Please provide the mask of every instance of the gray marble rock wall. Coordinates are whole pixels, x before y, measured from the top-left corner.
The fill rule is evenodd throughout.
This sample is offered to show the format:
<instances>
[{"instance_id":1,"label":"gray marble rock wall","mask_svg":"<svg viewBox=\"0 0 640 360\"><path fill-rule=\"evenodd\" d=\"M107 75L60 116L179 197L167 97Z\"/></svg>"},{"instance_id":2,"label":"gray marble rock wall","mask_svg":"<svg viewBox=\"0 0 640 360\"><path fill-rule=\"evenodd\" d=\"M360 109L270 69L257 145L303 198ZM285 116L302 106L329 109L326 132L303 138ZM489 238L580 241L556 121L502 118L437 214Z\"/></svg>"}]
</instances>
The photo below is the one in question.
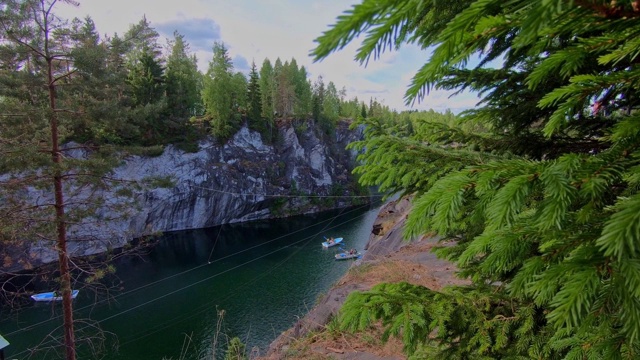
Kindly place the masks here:
<instances>
[{"instance_id":1,"label":"gray marble rock wall","mask_svg":"<svg viewBox=\"0 0 640 360\"><path fill-rule=\"evenodd\" d=\"M287 198L293 194L329 195L336 184L349 189L355 154L344 149L347 144L362 137L362 128L350 131L347 124L339 124L334 138L327 140L317 134L310 125L302 134L289 125L279 128L281 140L272 145L264 143L259 134L244 127L223 146L209 139L200 143L198 152L187 153L169 145L159 157L131 156L113 171L113 177L135 182L152 179L167 179L172 186L134 190L133 197L134 203L124 211L114 210L122 199L108 191L92 193L86 197L102 197L109 205L98 209L96 218L70 228L69 249L72 256L85 256L124 246L133 239L162 232L209 227L222 224L280 217L326 210L326 205L314 204L305 198ZM39 241L33 244L29 252L32 265L57 261L57 253L54 242ZM348 206L350 201L346 198L333 206ZM276 203L278 196L288 200Z\"/></svg>"}]
</instances>

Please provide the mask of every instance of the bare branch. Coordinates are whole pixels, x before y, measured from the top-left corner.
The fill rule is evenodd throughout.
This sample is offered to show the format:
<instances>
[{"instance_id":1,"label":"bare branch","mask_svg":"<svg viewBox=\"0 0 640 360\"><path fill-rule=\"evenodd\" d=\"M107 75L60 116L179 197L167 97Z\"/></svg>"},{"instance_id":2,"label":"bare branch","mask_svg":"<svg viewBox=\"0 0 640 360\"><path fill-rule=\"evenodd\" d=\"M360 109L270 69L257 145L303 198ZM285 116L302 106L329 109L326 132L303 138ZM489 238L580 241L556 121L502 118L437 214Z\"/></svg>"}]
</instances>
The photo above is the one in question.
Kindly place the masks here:
<instances>
[{"instance_id":1,"label":"bare branch","mask_svg":"<svg viewBox=\"0 0 640 360\"><path fill-rule=\"evenodd\" d=\"M5 33L11 37L12 41L16 42L17 43L30 49L30 51L35 53L44 58L46 58L46 55L42 52L35 48L34 47L18 38L11 35L12 32L9 30L5 30Z\"/></svg>"},{"instance_id":2,"label":"bare branch","mask_svg":"<svg viewBox=\"0 0 640 360\"><path fill-rule=\"evenodd\" d=\"M72 58L70 54L68 53L62 53L58 54L54 54L50 55L50 58L53 59L62 59L71 60Z\"/></svg>"},{"instance_id":3,"label":"bare branch","mask_svg":"<svg viewBox=\"0 0 640 360\"><path fill-rule=\"evenodd\" d=\"M67 77L77 72L77 68L66 73L54 78L52 82L52 83L56 83L59 80Z\"/></svg>"}]
</instances>

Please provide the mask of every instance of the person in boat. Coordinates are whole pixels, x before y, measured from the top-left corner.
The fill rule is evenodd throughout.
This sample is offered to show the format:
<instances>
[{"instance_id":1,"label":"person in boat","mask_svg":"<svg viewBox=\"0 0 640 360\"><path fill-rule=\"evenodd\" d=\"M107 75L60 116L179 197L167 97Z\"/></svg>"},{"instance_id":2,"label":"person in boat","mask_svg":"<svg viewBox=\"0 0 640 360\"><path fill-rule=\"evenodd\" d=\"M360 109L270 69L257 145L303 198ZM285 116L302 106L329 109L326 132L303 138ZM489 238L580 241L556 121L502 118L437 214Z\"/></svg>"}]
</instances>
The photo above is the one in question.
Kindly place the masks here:
<instances>
[{"instance_id":1,"label":"person in boat","mask_svg":"<svg viewBox=\"0 0 640 360\"><path fill-rule=\"evenodd\" d=\"M334 238L332 237L330 237L328 241L328 244L333 244L334 242Z\"/></svg>"},{"instance_id":2,"label":"person in boat","mask_svg":"<svg viewBox=\"0 0 640 360\"><path fill-rule=\"evenodd\" d=\"M349 249L349 254L351 255L356 254L356 250L355 249L351 249L350 251Z\"/></svg>"}]
</instances>

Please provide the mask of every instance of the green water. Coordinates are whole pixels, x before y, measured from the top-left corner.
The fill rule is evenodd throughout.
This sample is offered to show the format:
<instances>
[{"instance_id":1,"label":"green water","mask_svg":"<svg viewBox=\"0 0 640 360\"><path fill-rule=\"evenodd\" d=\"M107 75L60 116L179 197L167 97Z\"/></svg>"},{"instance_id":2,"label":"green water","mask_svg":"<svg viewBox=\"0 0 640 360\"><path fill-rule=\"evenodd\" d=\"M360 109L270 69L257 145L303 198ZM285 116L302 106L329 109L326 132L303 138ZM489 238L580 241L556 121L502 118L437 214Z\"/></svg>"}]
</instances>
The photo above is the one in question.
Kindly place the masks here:
<instances>
[{"instance_id":1,"label":"green water","mask_svg":"<svg viewBox=\"0 0 640 360\"><path fill-rule=\"evenodd\" d=\"M334 261L335 248L323 249L321 243L325 236L344 237L344 247L362 250L368 239L378 209L368 207L339 210L316 215L277 220L255 222L167 234L144 256L122 258L116 262L117 275L108 285L110 297L102 290L81 289L80 295L74 300L75 318L91 320L76 324L77 332L95 337L97 331L87 324L99 325L105 338L100 354L104 359L212 359L212 345L217 335L217 358L221 358L220 350L230 336L239 336L254 353L264 354L269 343L315 305L319 297L346 272L352 261ZM60 303L40 303L31 305L9 316L4 310L0 333L12 344L4 350L8 359L50 359L60 357L59 352L42 350L60 340ZM80 344L80 359L98 358ZM33 354L27 351L39 344L41 350ZM225 315L219 317L221 309Z\"/></svg>"}]
</instances>

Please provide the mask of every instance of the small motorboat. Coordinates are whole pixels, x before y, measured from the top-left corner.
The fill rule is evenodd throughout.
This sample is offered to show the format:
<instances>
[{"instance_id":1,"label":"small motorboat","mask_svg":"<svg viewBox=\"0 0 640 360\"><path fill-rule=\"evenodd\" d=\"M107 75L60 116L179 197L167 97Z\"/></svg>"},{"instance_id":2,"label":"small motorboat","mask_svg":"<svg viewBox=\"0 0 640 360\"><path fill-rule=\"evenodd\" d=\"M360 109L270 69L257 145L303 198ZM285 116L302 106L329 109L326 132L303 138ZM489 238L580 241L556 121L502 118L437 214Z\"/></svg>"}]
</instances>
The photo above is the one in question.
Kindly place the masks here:
<instances>
[{"instance_id":1,"label":"small motorboat","mask_svg":"<svg viewBox=\"0 0 640 360\"><path fill-rule=\"evenodd\" d=\"M357 258L361 256L362 254L359 252L355 251L355 252L348 251L340 253L336 254L335 255L335 259L338 260L344 260L348 259Z\"/></svg>"},{"instance_id":2,"label":"small motorboat","mask_svg":"<svg viewBox=\"0 0 640 360\"><path fill-rule=\"evenodd\" d=\"M63 298L62 293L58 292L47 292L43 293L40 293L32 295L31 294L31 298L35 301L39 302L44 301L48 302L53 301L61 301ZM71 295L72 299L75 299L79 292L79 290L72 290L72 294Z\"/></svg>"},{"instance_id":3,"label":"small motorboat","mask_svg":"<svg viewBox=\"0 0 640 360\"><path fill-rule=\"evenodd\" d=\"M342 242L343 238L341 237L337 237L339 238L331 239L327 239L327 241L323 242L322 241L322 246L326 248L338 245Z\"/></svg>"}]
</instances>

